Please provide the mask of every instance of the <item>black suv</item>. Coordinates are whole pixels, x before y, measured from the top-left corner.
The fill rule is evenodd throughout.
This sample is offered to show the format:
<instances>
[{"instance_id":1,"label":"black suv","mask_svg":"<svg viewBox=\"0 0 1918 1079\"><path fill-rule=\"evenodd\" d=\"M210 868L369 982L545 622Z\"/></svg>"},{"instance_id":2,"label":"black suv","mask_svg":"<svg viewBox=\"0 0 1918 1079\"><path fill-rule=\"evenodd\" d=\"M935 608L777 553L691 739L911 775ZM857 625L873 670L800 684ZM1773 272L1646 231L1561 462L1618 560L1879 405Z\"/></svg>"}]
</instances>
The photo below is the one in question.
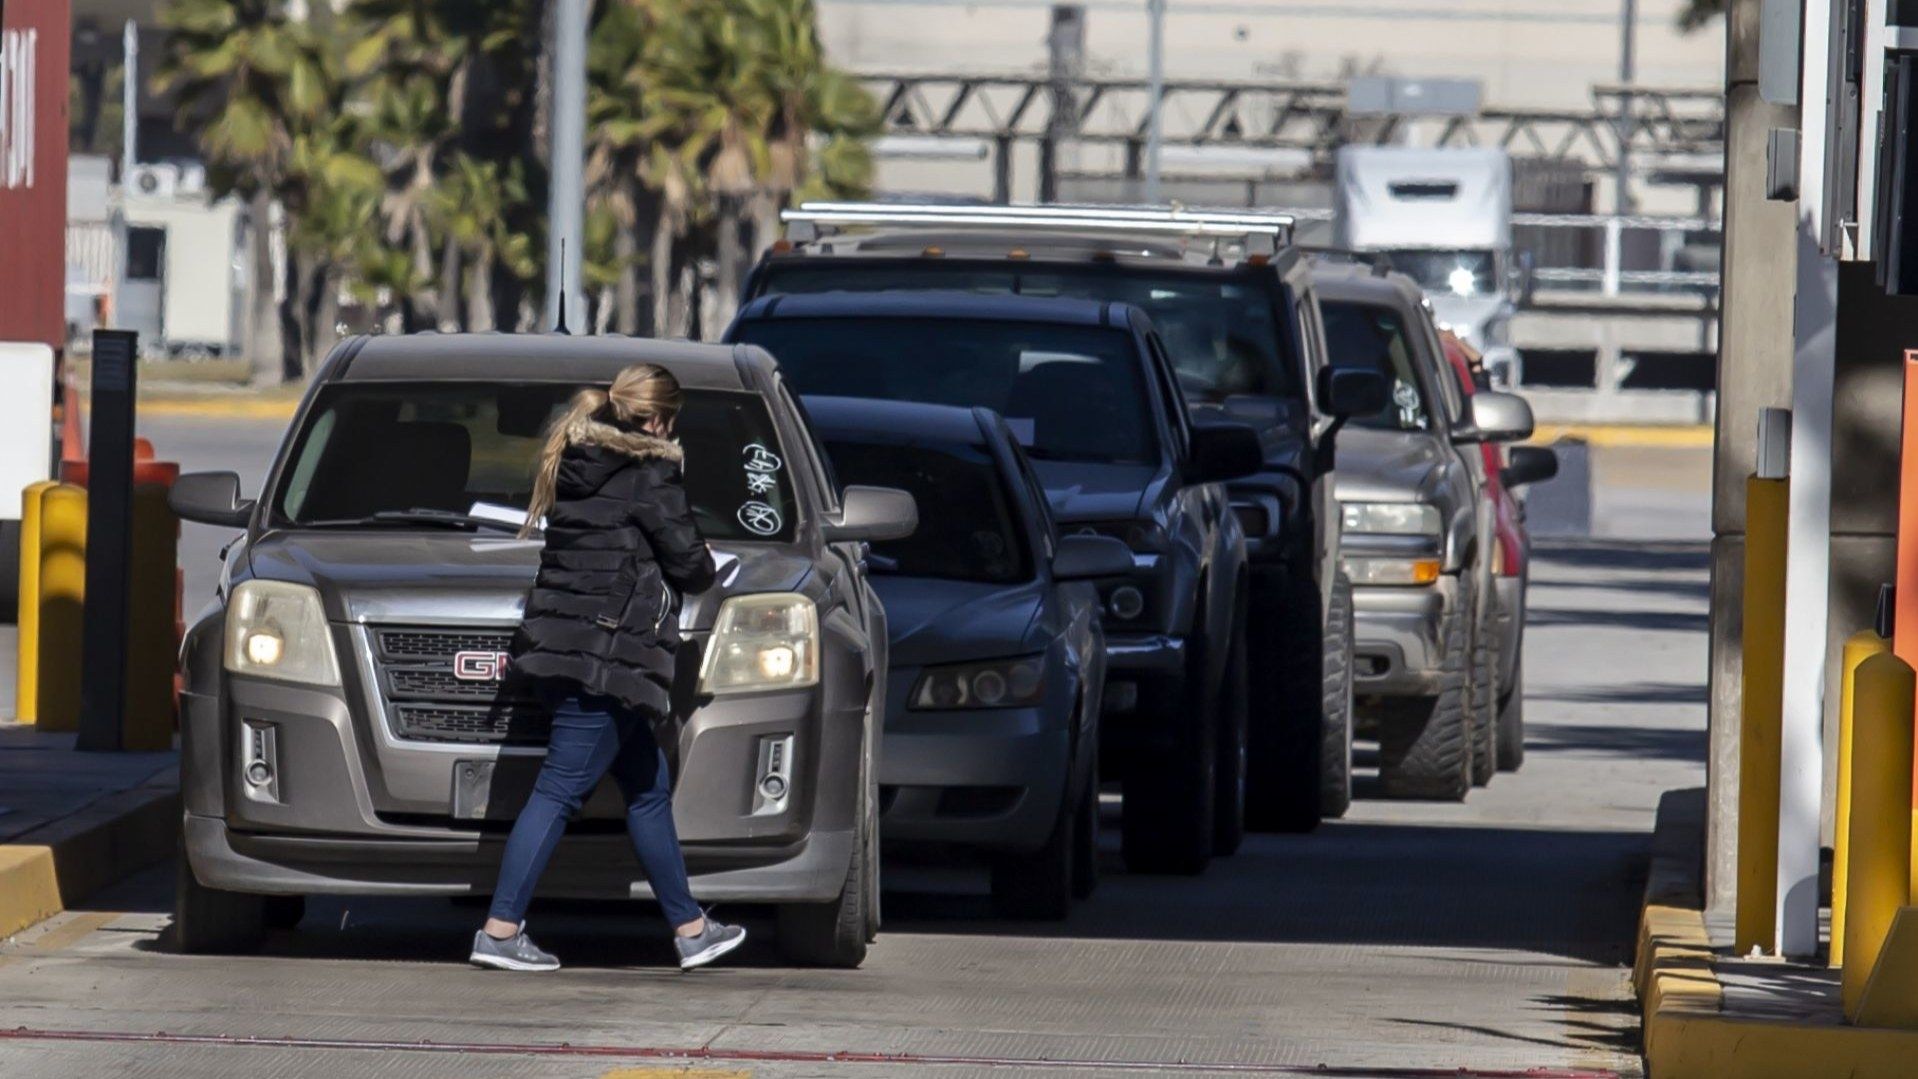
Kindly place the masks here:
<instances>
[{"instance_id":1,"label":"black suv","mask_svg":"<svg viewBox=\"0 0 1918 1079\"><path fill-rule=\"evenodd\" d=\"M1242 840L1246 789L1245 654L1241 623L1248 595L1243 532L1222 484L1259 468L1258 439L1244 424L1192 422L1157 330L1136 306L1091 301L936 293L841 294L761 298L741 310L726 339L763 346L776 355L787 380L804 394L891 399L990 408L1000 413L1023 443L1063 531L1115 536L1134 551L1131 573L1100 580L1109 657L1101 733L1102 773L1118 776L1124 787L1123 847L1128 867L1143 871L1199 873L1214 853L1230 854Z\"/></svg>"},{"instance_id":2,"label":"black suv","mask_svg":"<svg viewBox=\"0 0 1918 1079\"><path fill-rule=\"evenodd\" d=\"M1227 487L1245 534L1249 565L1248 642L1254 672L1250 685L1248 824L1260 830L1309 831L1325 816L1341 816L1351 801L1352 610L1350 584L1339 573L1340 518L1331 476L1334 436L1344 416L1368 414L1383 406L1384 385L1365 372L1328 370L1321 321L1306 260L1291 242L1291 219L1269 214L1122 208L812 204L787 213L790 234L755 268L746 295L941 290L1120 301L1149 314L1196 421L1225 417L1252 425L1262 442L1262 467Z\"/></svg>"}]
</instances>

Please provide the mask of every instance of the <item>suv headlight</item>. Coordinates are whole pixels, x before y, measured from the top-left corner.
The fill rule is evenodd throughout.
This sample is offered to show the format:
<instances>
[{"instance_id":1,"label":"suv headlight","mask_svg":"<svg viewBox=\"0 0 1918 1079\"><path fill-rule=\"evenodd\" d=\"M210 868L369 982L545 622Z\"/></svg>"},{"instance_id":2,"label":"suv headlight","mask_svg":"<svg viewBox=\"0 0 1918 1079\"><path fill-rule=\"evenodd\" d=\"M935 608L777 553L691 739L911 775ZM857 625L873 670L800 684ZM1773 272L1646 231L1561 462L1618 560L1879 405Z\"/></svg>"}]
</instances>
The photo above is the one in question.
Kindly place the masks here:
<instances>
[{"instance_id":1,"label":"suv headlight","mask_svg":"<svg viewBox=\"0 0 1918 1079\"><path fill-rule=\"evenodd\" d=\"M1342 531L1351 534L1416 535L1439 536L1442 530L1441 515L1435 506L1419 503L1342 503Z\"/></svg>"},{"instance_id":2,"label":"suv headlight","mask_svg":"<svg viewBox=\"0 0 1918 1079\"><path fill-rule=\"evenodd\" d=\"M341 686L339 670L319 593L312 586L269 580L248 580L236 586L229 597L225 627L224 667L232 673L334 688Z\"/></svg>"},{"instance_id":3,"label":"suv headlight","mask_svg":"<svg viewBox=\"0 0 1918 1079\"><path fill-rule=\"evenodd\" d=\"M1042 657L1036 657L930 667L922 672L909 698L910 707L917 710L950 710L1016 707L1034 704L1041 698L1043 687Z\"/></svg>"},{"instance_id":4,"label":"suv headlight","mask_svg":"<svg viewBox=\"0 0 1918 1079\"><path fill-rule=\"evenodd\" d=\"M1354 585L1391 585L1418 586L1431 584L1439 579L1442 567L1439 558L1431 556L1395 558L1391 557L1348 557L1342 559L1343 568Z\"/></svg>"},{"instance_id":5,"label":"suv headlight","mask_svg":"<svg viewBox=\"0 0 1918 1079\"><path fill-rule=\"evenodd\" d=\"M816 608L811 598L793 593L768 593L737 596L726 600L719 611L710 643L701 662L700 691L713 694L808 687L817 683L819 642Z\"/></svg>"}]
</instances>

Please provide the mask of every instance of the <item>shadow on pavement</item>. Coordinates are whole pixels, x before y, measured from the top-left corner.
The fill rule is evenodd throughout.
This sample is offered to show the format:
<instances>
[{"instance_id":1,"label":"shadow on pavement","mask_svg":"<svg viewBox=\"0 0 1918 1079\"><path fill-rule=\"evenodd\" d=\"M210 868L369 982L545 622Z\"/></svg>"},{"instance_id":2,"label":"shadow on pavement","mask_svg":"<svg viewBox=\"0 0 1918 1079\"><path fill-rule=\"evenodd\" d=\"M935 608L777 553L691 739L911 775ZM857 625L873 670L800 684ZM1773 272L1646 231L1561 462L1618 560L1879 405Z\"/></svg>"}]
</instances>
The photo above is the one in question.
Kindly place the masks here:
<instances>
[{"instance_id":1,"label":"shadow on pavement","mask_svg":"<svg viewBox=\"0 0 1918 1079\"><path fill-rule=\"evenodd\" d=\"M1620 730L1617 726L1541 723L1528 729L1528 748L1549 751L1570 751L1588 754L1604 754L1639 760L1664 760L1704 762L1708 745L1707 731L1700 729L1666 729L1643 727Z\"/></svg>"},{"instance_id":2,"label":"shadow on pavement","mask_svg":"<svg viewBox=\"0 0 1918 1079\"><path fill-rule=\"evenodd\" d=\"M1640 682L1605 686L1589 686L1527 693L1527 701L1578 704L1705 704L1708 700L1708 687L1701 683Z\"/></svg>"},{"instance_id":3,"label":"shadow on pavement","mask_svg":"<svg viewBox=\"0 0 1918 1079\"><path fill-rule=\"evenodd\" d=\"M1546 608L1532 607L1527 610L1527 627L1565 626L1574 627L1603 627L1701 634L1709 629L1709 614L1702 610L1696 612Z\"/></svg>"},{"instance_id":4,"label":"shadow on pavement","mask_svg":"<svg viewBox=\"0 0 1918 1079\"><path fill-rule=\"evenodd\" d=\"M1597 540L1573 542L1552 538L1535 542L1531 552L1535 557L1555 563L1591 568L1651 571L1703 571L1709 567L1709 545L1704 543L1644 542Z\"/></svg>"}]
</instances>

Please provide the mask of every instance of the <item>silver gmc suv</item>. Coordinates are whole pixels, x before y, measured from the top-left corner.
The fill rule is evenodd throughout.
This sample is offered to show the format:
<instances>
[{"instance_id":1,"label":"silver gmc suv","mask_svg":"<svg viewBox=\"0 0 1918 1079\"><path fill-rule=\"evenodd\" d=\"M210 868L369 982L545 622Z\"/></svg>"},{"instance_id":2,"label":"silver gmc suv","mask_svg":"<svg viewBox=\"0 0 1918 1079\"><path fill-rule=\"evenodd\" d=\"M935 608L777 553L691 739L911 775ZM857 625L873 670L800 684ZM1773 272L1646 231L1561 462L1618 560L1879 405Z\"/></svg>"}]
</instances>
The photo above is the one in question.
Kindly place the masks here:
<instances>
[{"instance_id":1,"label":"silver gmc suv","mask_svg":"<svg viewBox=\"0 0 1918 1079\"><path fill-rule=\"evenodd\" d=\"M720 584L684 604L674 810L697 898L777 904L781 947L793 961L855 966L878 926L876 743L886 697L887 627L862 563L865 541L908 535L917 517L909 495L878 488L833 489L803 417L769 356L755 348L552 334L352 338L337 348L312 383L258 500L243 500L233 473L181 476L171 502L182 518L245 529L228 550L216 600L191 626L183 646L183 842L173 939L185 951L245 948L308 894L481 895L491 890L505 833L528 793L544 751L546 713L500 678L538 559L539 541L516 539L544 426L576 390L640 361L665 365L686 387L679 427L691 503L720 564ZM620 827L622 807L609 786L589 801L546 874L542 895L645 898L651 893Z\"/></svg>"}]
</instances>

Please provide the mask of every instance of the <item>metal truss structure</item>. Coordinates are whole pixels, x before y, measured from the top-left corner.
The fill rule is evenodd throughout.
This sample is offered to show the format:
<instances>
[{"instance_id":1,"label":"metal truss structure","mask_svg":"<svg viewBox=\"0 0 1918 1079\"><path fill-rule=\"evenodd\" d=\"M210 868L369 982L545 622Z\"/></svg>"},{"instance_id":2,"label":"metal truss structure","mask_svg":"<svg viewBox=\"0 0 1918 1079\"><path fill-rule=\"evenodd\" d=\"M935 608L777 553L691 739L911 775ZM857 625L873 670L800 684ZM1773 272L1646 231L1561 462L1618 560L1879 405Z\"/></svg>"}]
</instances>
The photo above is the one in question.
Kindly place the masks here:
<instances>
[{"instance_id":1,"label":"metal truss structure","mask_svg":"<svg viewBox=\"0 0 1918 1079\"><path fill-rule=\"evenodd\" d=\"M1301 150L1325 161L1339 145L1410 141L1427 146L1499 146L1520 157L1580 166L1594 172L1616 169L1622 146L1635 169L1650 169L1678 161L1706 164L1722 157L1725 123L1722 94L1715 90L1595 86L1589 110L1488 108L1470 116L1358 113L1347 110L1345 89L1337 84L1210 80L1169 80L1163 89L1162 132L1167 145ZM1017 141L1125 146L1127 174L1135 171L1147 134L1149 87L1143 79L1079 78L1054 80L1041 75L989 75L868 73L858 77L882 104L887 134L993 141L1003 147Z\"/></svg>"}]
</instances>

